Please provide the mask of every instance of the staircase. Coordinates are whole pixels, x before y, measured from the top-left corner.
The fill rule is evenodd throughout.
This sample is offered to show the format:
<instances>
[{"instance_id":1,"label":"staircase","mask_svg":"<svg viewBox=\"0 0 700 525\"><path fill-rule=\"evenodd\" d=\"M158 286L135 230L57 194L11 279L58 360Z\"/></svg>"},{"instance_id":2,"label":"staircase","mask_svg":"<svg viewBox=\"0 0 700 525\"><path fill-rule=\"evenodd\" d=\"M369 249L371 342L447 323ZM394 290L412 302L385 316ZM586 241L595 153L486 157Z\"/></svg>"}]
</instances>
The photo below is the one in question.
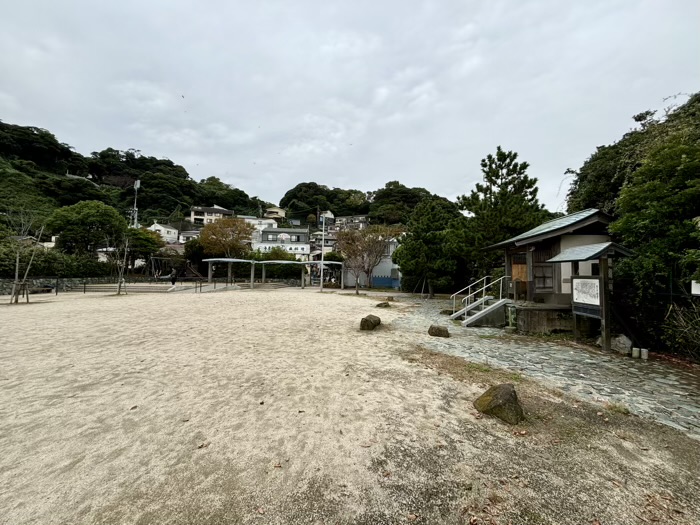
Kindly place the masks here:
<instances>
[{"instance_id":1,"label":"staircase","mask_svg":"<svg viewBox=\"0 0 700 525\"><path fill-rule=\"evenodd\" d=\"M453 314L449 316L451 320L462 319L461 325L466 327L475 325L478 322L483 320L496 313L506 305L511 303L512 301L504 296L503 291L504 285L508 283L509 277L505 276L500 278L495 281L489 281L490 277L489 275L471 284L467 287L457 292L451 296L453 303ZM458 311L456 308L456 299L458 295L466 291L467 295L461 300L462 306ZM475 289L481 284L481 288Z\"/></svg>"}]
</instances>

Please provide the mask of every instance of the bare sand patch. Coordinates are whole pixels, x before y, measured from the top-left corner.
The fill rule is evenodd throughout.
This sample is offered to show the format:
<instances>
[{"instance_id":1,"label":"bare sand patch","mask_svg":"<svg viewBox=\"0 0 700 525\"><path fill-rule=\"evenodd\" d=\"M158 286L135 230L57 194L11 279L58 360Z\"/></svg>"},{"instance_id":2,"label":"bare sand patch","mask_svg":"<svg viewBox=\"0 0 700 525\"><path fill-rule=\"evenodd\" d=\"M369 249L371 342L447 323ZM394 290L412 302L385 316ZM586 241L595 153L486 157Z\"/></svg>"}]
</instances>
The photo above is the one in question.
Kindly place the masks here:
<instances>
[{"instance_id":1,"label":"bare sand patch","mask_svg":"<svg viewBox=\"0 0 700 525\"><path fill-rule=\"evenodd\" d=\"M295 290L211 294L43 297L28 305L0 308L0 523L168 524L269 523L586 523L640 523L661 517L668 523L700 523L697 443L672 430L609 410L604 423L595 408L524 380L518 383L529 421L514 428L475 414L470 402L490 383L519 378L470 366L460 359L428 352L415 345L428 336L395 329L390 322L400 315L415 315L409 304L393 303L389 309L376 309L368 298ZM359 332L359 319L370 312L383 318L377 332Z\"/></svg>"}]
</instances>

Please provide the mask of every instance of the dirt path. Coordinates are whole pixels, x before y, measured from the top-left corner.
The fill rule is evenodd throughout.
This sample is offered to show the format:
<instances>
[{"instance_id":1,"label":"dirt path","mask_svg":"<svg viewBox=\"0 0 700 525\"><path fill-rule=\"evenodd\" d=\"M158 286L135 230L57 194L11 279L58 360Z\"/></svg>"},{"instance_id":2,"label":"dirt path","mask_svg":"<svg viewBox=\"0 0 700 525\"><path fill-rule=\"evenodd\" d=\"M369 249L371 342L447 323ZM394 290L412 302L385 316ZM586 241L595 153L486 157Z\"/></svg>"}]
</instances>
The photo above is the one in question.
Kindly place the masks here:
<instances>
[{"instance_id":1,"label":"dirt path","mask_svg":"<svg viewBox=\"0 0 700 525\"><path fill-rule=\"evenodd\" d=\"M580 403L512 375L495 372L422 349L390 321L415 311L408 303L379 311L371 299L294 290L195 295L65 296L40 298L34 304L0 308L0 524L245 523L594 523L640 523L657 518L666 523L700 523L699 444L675 431L632 417ZM470 403L489 384L505 380L517 381L529 421L515 429L475 414ZM359 317L378 312L384 323L378 333L359 332Z\"/></svg>"}]
</instances>

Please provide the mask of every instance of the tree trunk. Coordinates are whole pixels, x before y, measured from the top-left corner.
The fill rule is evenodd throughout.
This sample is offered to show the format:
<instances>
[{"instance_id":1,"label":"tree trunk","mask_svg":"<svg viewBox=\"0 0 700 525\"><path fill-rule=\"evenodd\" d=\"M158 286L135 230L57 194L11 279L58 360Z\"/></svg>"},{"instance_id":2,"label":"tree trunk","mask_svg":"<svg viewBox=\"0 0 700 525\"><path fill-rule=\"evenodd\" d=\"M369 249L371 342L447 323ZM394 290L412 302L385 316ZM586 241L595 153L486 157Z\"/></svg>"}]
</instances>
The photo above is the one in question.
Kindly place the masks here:
<instances>
[{"instance_id":1,"label":"tree trunk","mask_svg":"<svg viewBox=\"0 0 700 525\"><path fill-rule=\"evenodd\" d=\"M20 257L20 252L18 246L16 257L15 276L12 288L11 295L10 304L14 303L15 297L15 293L18 292L19 271Z\"/></svg>"},{"instance_id":2,"label":"tree trunk","mask_svg":"<svg viewBox=\"0 0 700 525\"><path fill-rule=\"evenodd\" d=\"M26 288L26 283L29 272L34 260L36 252L39 242L39 240L37 240L34 245L32 252L32 254L26 269L21 283L24 289L27 294L27 303L28 301L28 291ZM40 239L43 232L44 228L43 225L39 232L38 239ZM19 294L19 289L17 295L15 302L16 303L18 302Z\"/></svg>"},{"instance_id":3,"label":"tree trunk","mask_svg":"<svg viewBox=\"0 0 700 525\"><path fill-rule=\"evenodd\" d=\"M429 294L429 298L432 299L434 298L434 290L432 282L428 281Z\"/></svg>"},{"instance_id":4,"label":"tree trunk","mask_svg":"<svg viewBox=\"0 0 700 525\"><path fill-rule=\"evenodd\" d=\"M367 286L370 290L372 287L372 273L371 271L366 273L367 277Z\"/></svg>"},{"instance_id":5,"label":"tree trunk","mask_svg":"<svg viewBox=\"0 0 700 525\"><path fill-rule=\"evenodd\" d=\"M355 289L356 295L359 295L359 276L357 276L355 282Z\"/></svg>"}]
</instances>

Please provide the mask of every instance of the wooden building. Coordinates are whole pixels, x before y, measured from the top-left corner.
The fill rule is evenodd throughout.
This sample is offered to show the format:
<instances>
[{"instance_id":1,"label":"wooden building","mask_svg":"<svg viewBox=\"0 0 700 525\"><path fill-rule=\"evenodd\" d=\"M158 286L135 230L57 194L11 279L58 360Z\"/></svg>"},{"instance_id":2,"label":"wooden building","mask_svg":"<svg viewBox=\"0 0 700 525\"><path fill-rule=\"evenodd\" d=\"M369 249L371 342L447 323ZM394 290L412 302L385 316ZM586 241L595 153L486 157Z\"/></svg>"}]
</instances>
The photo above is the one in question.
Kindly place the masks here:
<instances>
[{"instance_id":1,"label":"wooden building","mask_svg":"<svg viewBox=\"0 0 700 525\"><path fill-rule=\"evenodd\" d=\"M572 269L570 264L559 264L550 260L566 249L611 241L607 229L612 218L598 209L588 209L546 222L520 235L491 246L490 249L503 249L505 253L505 273L512 278L508 289L509 297L515 300L524 300L541 303L571 305L571 285ZM599 268L595 260L579 263L579 275L598 275Z\"/></svg>"}]
</instances>

